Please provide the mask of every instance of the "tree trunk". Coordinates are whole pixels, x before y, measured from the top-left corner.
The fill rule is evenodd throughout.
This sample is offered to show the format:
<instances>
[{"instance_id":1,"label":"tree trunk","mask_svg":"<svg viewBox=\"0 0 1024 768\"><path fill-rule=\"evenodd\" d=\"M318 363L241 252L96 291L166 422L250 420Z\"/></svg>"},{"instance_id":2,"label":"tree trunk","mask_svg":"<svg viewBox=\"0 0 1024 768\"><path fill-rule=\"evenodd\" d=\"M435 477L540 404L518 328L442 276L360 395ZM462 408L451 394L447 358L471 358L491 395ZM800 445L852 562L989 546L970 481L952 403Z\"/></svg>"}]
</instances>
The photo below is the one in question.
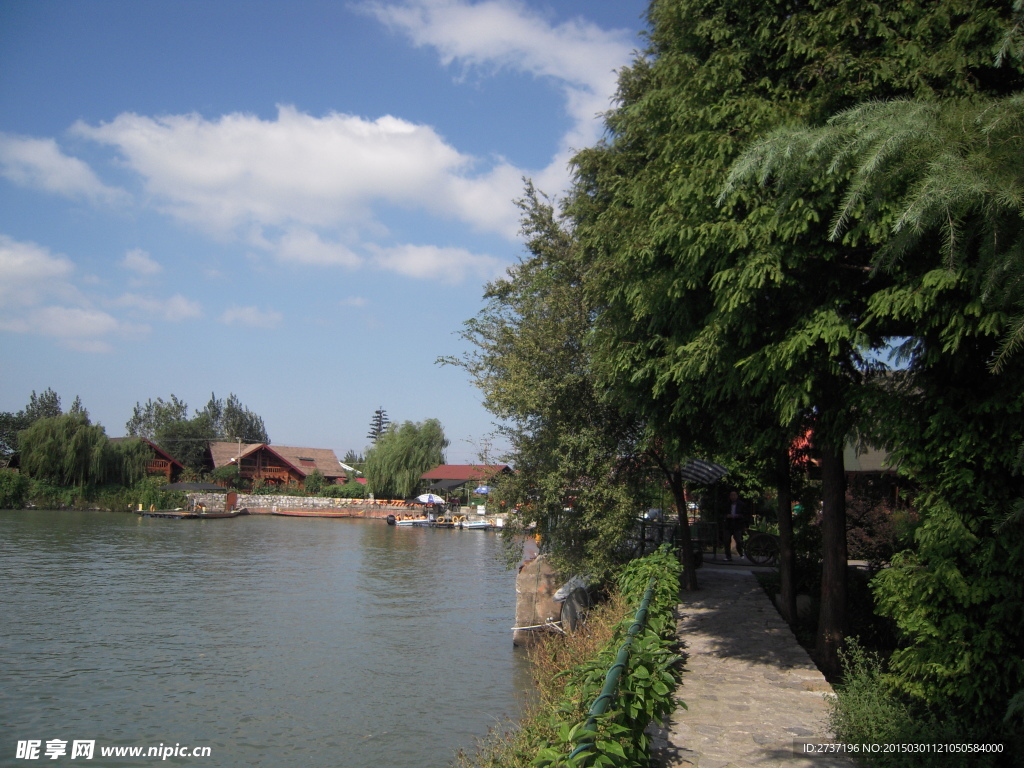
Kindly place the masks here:
<instances>
[{"instance_id":1,"label":"tree trunk","mask_svg":"<svg viewBox=\"0 0 1024 768\"><path fill-rule=\"evenodd\" d=\"M776 464L775 468L777 491L780 558L780 614L791 627L795 626L797 617L794 575L794 560L791 475L789 451L787 446L776 452Z\"/></svg>"},{"instance_id":2,"label":"tree trunk","mask_svg":"<svg viewBox=\"0 0 1024 768\"><path fill-rule=\"evenodd\" d=\"M681 537L681 557L684 569L683 587L688 591L694 591L698 589L696 570L696 564L693 551L692 540L688 517L688 510L685 495L684 483L678 470L665 471L674 499L678 513Z\"/></svg>"},{"instance_id":3,"label":"tree trunk","mask_svg":"<svg viewBox=\"0 0 1024 768\"><path fill-rule=\"evenodd\" d=\"M845 478L842 449L828 446L821 450L822 492L822 518L821 522L822 558L821 598L816 653L823 672L831 680L838 678L841 672L838 654L845 636L846 585L847 563L845 496Z\"/></svg>"}]
</instances>

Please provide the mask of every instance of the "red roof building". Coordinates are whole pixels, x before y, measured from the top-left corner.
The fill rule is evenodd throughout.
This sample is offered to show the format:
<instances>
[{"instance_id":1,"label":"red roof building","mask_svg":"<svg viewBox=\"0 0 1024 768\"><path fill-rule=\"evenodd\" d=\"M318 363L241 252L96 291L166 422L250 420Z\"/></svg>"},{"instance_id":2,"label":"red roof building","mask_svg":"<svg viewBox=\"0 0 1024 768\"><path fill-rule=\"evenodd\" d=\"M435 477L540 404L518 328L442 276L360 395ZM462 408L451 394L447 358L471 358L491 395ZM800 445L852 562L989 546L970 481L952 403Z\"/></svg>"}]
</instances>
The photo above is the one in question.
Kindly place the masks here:
<instances>
[{"instance_id":1,"label":"red roof building","mask_svg":"<svg viewBox=\"0 0 1024 768\"><path fill-rule=\"evenodd\" d=\"M493 483L497 476L504 473L511 473L511 468L506 464L490 465L455 465L445 464L436 467L422 474L421 479L437 487L452 488L468 483L476 485L487 485Z\"/></svg>"}]
</instances>

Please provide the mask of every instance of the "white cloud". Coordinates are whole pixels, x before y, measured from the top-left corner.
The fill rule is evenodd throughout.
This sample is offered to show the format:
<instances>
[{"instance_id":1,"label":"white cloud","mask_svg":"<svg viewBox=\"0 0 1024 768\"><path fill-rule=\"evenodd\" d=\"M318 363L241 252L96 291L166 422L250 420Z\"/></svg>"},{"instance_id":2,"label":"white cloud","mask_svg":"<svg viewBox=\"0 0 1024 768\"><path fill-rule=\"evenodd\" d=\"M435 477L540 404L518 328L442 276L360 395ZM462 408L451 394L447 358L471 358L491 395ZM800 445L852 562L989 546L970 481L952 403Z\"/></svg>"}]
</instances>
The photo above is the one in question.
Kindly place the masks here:
<instances>
[{"instance_id":1,"label":"white cloud","mask_svg":"<svg viewBox=\"0 0 1024 768\"><path fill-rule=\"evenodd\" d=\"M165 299L161 299L129 293L121 296L112 303L116 306L130 308L140 311L144 315L170 322L178 322L189 319L198 318L203 315L201 306L198 302L177 294Z\"/></svg>"},{"instance_id":2,"label":"white cloud","mask_svg":"<svg viewBox=\"0 0 1024 768\"><path fill-rule=\"evenodd\" d=\"M493 168L474 175L476 160L453 149L430 127L387 116L372 120L335 113L318 118L281 105L276 121L264 120L252 115L231 114L212 121L195 114L154 118L125 113L100 126L75 125L77 134L116 148L130 167L143 177L147 189L162 208L182 220L221 235L233 235L269 252L285 262L356 267L363 261L356 251L360 230L380 235L382 228L372 215L375 208L386 205L424 210L444 218L462 220L477 229L515 238L519 216L512 201L521 191L523 172L501 161Z\"/></svg>"},{"instance_id":3,"label":"white cloud","mask_svg":"<svg viewBox=\"0 0 1024 768\"><path fill-rule=\"evenodd\" d=\"M56 339L65 347L85 352L107 352L111 350L110 336L137 337L149 332L148 325L125 323L106 312L95 308L89 298L72 283L75 270L74 264L66 257L52 254L49 250L35 243L17 241L0 233L0 330L25 334L33 334Z\"/></svg>"},{"instance_id":4,"label":"white cloud","mask_svg":"<svg viewBox=\"0 0 1024 768\"><path fill-rule=\"evenodd\" d=\"M281 105L275 122L237 113L209 121L196 114L154 118L124 113L111 122L94 127L79 123L74 130L82 136L116 147L131 167L145 179L147 189L175 215L194 224L224 232L255 225L263 226L326 226L359 221L376 202L416 205L433 199L438 181L469 166L471 160L445 143L432 129L386 115L373 121L334 112L320 119Z\"/></svg>"},{"instance_id":5,"label":"white cloud","mask_svg":"<svg viewBox=\"0 0 1024 768\"><path fill-rule=\"evenodd\" d=\"M74 270L72 262L64 256L53 255L46 249L32 242L19 242L5 235L0 235L0 308L35 305L45 296L56 294L67 295L75 292L68 281Z\"/></svg>"},{"instance_id":6,"label":"white cloud","mask_svg":"<svg viewBox=\"0 0 1024 768\"><path fill-rule=\"evenodd\" d=\"M227 325L263 328L271 329L278 327L283 319L282 313L271 310L262 310L254 306L233 306L224 311L221 317L221 322Z\"/></svg>"},{"instance_id":7,"label":"white cloud","mask_svg":"<svg viewBox=\"0 0 1024 768\"><path fill-rule=\"evenodd\" d=\"M94 202L113 202L127 197L123 191L104 185L87 164L80 160L63 154L53 139L41 139L18 136L0 132L0 175L19 185L76 198L84 198Z\"/></svg>"},{"instance_id":8,"label":"white cloud","mask_svg":"<svg viewBox=\"0 0 1024 768\"><path fill-rule=\"evenodd\" d=\"M313 265L336 265L355 268L361 264L362 259L346 246L336 242L326 242L316 233L309 230L291 229L282 236L275 245L271 246L281 261Z\"/></svg>"},{"instance_id":9,"label":"white cloud","mask_svg":"<svg viewBox=\"0 0 1024 768\"><path fill-rule=\"evenodd\" d=\"M159 263L152 259L148 253L141 249L134 249L127 252L121 263L123 267L143 276L149 276L154 275L162 271L162 267Z\"/></svg>"},{"instance_id":10,"label":"white cloud","mask_svg":"<svg viewBox=\"0 0 1024 768\"><path fill-rule=\"evenodd\" d=\"M460 63L467 66L505 68L553 79L563 89L568 112L574 121L574 127L563 139L563 149L581 149L594 143L602 130L601 123L594 117L610 108L617 82L615 70L628 63L634 44L634 34L627 30L605 30L579 17L554 26L538 12L515 0L489 0L473 3L462 0L403 0L399 2L365 2L358 6L392 28L406 34L416 45L436 48L444 64Z\"/></svg>"},{"instance_id":11,"label":"white cloud","mask_svg":"<svg viewBox=\"0 0 1024 768\"><path fill-rule=\"evenodd\" d=\"M431 127L388 115L373 119L335 112L317 117L282 104L274 120L237 112L210 119L197 114L152 116L124 113L98 126L79 122L72 129L78 136L113 148L124 167L138 174L152 204L177 219L221 237L238 241L283 263L358 268L366 261L410 277L455 279L457 274L494 275L492 259L463 251L430 246L388 246L385 219L395 208L424 213L514 241L519 233L519 213L513 201L522 194L522 176L532 177L540 188L557 195L569 184L567 163L572 149L592 145L603 128L597 114L607 109L615 89L614 69L628 63L632 45L627 30L607 31L579 18L556 24L517 0L394 0L373 1L357 6L420 45L435 48L442 62L490 70L506 68L548 80L562 90L571 124L545 169L523 170L498 156L486 160L460 152ZM62 155L51 141L47 154L39 141L35 151L50 158L50 165L76 166L82 173L81 189L100 183L84 164ZM153 274L159 265L142 251L129 253L122 265L142 275Z\"/></svg>"},{"instance_id":12,"label":"white cloud","mask_svg":"<svg viewBox=\"0 0 1024 768\"><path fill-rule=\"evenodd\" d=\"M501 274L504 268L504 262L494 257L475 254L461 248L446 248L429 245L413 245L408 244L390 248L378 249L373 263L380 268L410 277L422 279L438 279L453 283L461 282L468 276L488 281Z\"/></svg>"},{"instance_id":13,"label":"white cloud","mask_svg":"<svg viewBox=\"0 0 1024 768\"><path fill-rule=\"evenodd\" d=\"M113 347L108 337L112 335L129 336L139 336L148 333L150 329L145 325L126 325L107 313L93 308L48 305L35 307L13 318L0 316L0 330L37 335L54 338L64 346L77 351L96 353L112 352Z\"/></svg>"}]
</instances>

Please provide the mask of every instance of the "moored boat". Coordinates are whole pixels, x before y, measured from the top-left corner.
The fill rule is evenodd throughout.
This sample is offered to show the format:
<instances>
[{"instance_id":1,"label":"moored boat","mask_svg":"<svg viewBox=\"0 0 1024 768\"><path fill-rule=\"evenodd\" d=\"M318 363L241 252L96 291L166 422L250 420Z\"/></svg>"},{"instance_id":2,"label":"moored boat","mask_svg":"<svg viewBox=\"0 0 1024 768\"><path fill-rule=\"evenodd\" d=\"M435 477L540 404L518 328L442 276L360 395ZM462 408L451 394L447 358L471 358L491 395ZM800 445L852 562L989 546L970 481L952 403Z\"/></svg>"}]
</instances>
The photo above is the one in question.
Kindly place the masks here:
<instances>
[{"instance_id":1,"label":"moored boat","mask_svg":"<svg viewBox=\"0 0 1024 768\"><path fill-rule=\"evenodd\" d=\"M360 510L339 510L335 509L327 510L303 510L295 509L283 510L273 509L270 514L281 516L304 517L348 518L351 517L363 517L363 512Z\"/></svg>"},{"instance_id":2,"label":"moored boat","mask_svg":"<svg viewBox=\"0 0 1024 768\"><path fill-rule=\"evenodd\" d=\"M443 516L432 518L427 516L399 515L389 515L386 519L388 525L412 527L454 528L472 530L490 530L494 527L486 520L470 520L465 515Z\"/></svg>"}]
</instances>

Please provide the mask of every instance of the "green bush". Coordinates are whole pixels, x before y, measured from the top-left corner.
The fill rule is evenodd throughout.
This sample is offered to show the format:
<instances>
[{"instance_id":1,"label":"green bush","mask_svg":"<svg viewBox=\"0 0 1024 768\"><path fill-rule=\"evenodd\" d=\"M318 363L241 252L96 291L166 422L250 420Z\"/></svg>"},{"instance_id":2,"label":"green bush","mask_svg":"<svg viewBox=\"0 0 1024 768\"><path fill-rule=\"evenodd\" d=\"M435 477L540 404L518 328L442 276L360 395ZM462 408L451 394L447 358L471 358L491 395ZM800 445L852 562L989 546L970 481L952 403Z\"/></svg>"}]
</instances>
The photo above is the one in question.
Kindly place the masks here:
<instances>
[{"instance_id":1,"label":"green bush","mask_svg":"<svg viewBox=\"0 0 1024 768\"><path fill-rule=\"evenodd\" d=\"M0 509L19 509L24 507L27 499L30 485L29 479L16 470L6 469L0 469Z\"/></svg>"},{"instance_id":2,"label":"green bush","mask_svg":"<svg viewBox=\"0 0 1024 768\"><path fill-rule=\"evenodd\" d=\"M590 763L610 768L645 765L649 763L650 740L646 730L651 721L663 721L676 706L674 692L681 674L680 659L676 652L675 609L682 567L667 546L654 553L628 563L618 581L619 589L633 613L638 609L650 582L654 581L646 622L630 643L628 662L607 712L597 718L590 753ZM565 676L565 692L553 715L552 730L558 736L538 751L534 764L540 768L559 768L582 765L583 756L570 757L587 730L586 710L598 698L608 672L627 641L628 633L636 618L632 612L620 622L612 639L593 660L571 669Z\"/></svg>"},{"instance_id":3,"label":"green bush","mask_svg":"<svg viewBox=\"0 0 1024 768\"><path fill-rule=\"evenodd\" d=\"M314 469L305 479L304 486L305 491L310 495L320 495L325 486L325 477L318 469Z\"/></svg>"},{"instance_id":4,"label":"green bush","mask_svg":"<svg viewBox=\"0 0 1024 768\"><path fill-rule=\"evenodd\" d=\"M955 714L934 712L904 697L893 685L894 678L889 674L880 656L865 650L853 639L849 639L845 650L840 653L844 668L844 682L835 688L835 697L829 701L829 725L838 741L858 747L858 762L867 768L946 768L950 766L992 766L1015 765L1021 753L1021 735L1008 723L997 721L982 726L970 724ZM885 744L922 744L937 745L960 744L1003 744L1001 753L885 752ZM864 745L879 745L879 752L864 749Z\"/></svg>"},{"instance_id":5,"label":"green bush","mask_svg":"<svg viewBox=\"0 0 1024 768\"><path fill-rule=\"evenodd\" d=\"M69 509L81 507L84 501L83 489L75 487L67 487L53 484L46 481L32 478L28 491L28 500L34 506L41 509Z\"/></svg>"},{"instance_id":6,"label":"green bush","mask_svg":"<svg viewBox=\"0 0 1024 768\"><path fill-rule=\"evenodd\" d=\"M329 485L324 487L321 491L319 495L327 498L350 499L361 499L366 498L366 486L356 482L351 482L341 485Z\"/></svg>"},{"instance_id":7,"label":"green bush","mask_svg":"<svg viewBox=\"0 0 1024 768\"><path fill-rule=\"evenodd\" d=\"M872 582L879 613L890 618L898 627L901 645L889 659L895 682L903 693L931 708L955 712L982 725L1002 718L1011 697L1024 687L1024 553L1024 522L1005 523L1004 511L958 511L936 493L921 494L918 505L923 521L917 533L916 550L895 555L890 567L880 572Z\"/></svg>"}]
</instances>

